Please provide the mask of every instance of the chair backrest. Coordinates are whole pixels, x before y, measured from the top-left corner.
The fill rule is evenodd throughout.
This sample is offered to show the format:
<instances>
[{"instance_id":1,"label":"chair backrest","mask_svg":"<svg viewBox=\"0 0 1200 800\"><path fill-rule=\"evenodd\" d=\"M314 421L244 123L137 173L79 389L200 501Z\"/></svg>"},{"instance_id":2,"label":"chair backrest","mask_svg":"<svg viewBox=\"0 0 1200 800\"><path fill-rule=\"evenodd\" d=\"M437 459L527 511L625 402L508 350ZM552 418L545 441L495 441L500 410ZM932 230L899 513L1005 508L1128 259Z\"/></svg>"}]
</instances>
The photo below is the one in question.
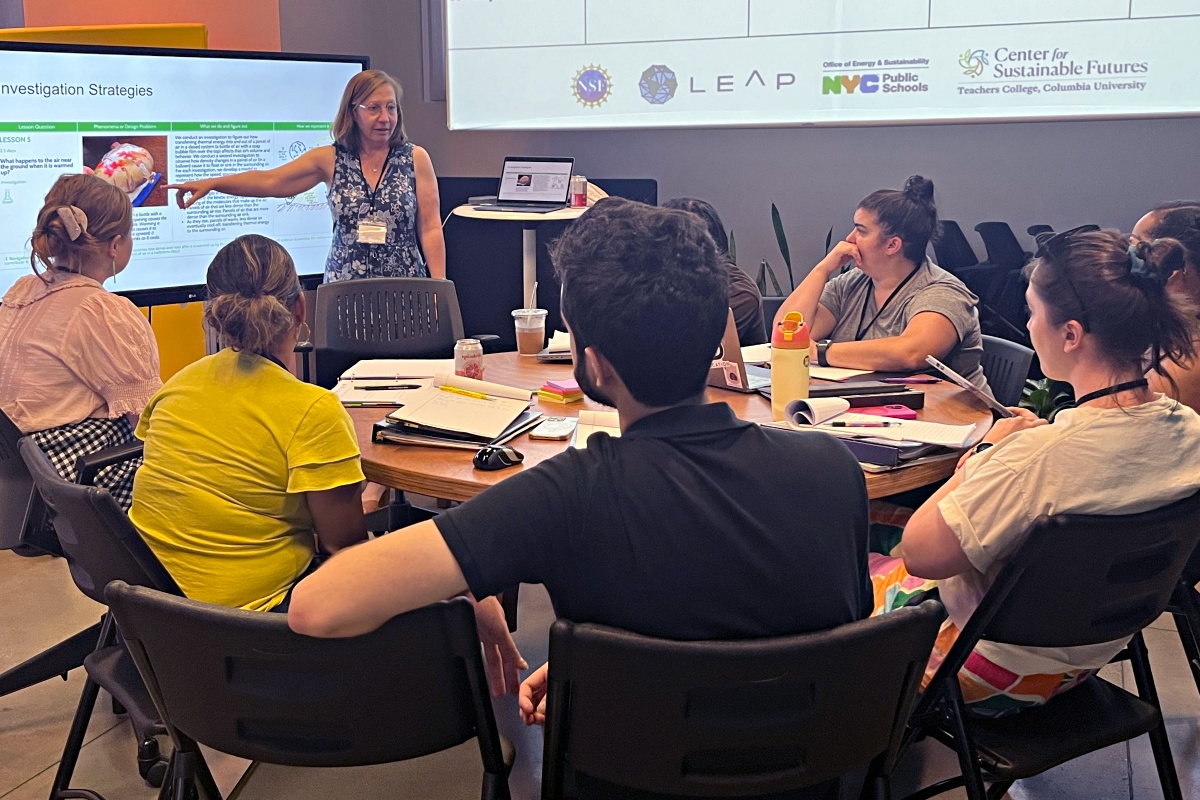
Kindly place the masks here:
<instances>
[{"instance_id":1,"label":"chair backrest","mask_svg":"<svg viewBox=\"0 0 1200 800\"><path fill-rule=\"evenodd\" d=\"M450 358L457 340L463 337L463 326L455 287L452 281L427 278L368 278L319 285L313 326L317 384L332 388L341 373L358 361L367 358Z\"/></svg>"},{"instance_id":2,"label":"chair backrest","mask_svg":"<svg viewBox=\"0 0 1200 800\"><path fill-rule=\"evenodd\" d=\"M48 509L75 584L85 595L104 604L104 587L113 579L148 586L176 594L182 594L172 578L142 539L124 511L104 488L72 484L61 477L47 457L30 438L21 440L20 452L36 486Z\"/></svg>"},{"instance_id":3,"label":"chair backrest","mask_svg":"<svg viewBox=\"0 0 1200 800\"><path fill-rule=\"evenodd\" d=\"M486 772L505 774L471 603L465 597L444 601L394 618L375 631L352 638L318 639L291 632L285 615L239 610L194 601L116 582L106 590L109 607L167 727L218 750L243 758L293 766L351 766L384 763L430 754L478 737Z\"/></svg>"},{"instance_id":4,"label":"chair backrest","mask_svg":"<svg viewBox=\"0 0 1200 800\"><path fill-rule=\"evenodd\" d=\"M1161 508L1137 514L1108 516L1068 514L1039 518L1002 570L963 630L939 672L957 670L979 638L1028 647L1068 647L1090 645L1128 638L1161 615L1185 566L1200 542L1200 493Z\"/></svg>"},{"instance_id":5,"label":"chair backrest","mask_svg":"<svg viewBox=\"0 0 1200 800\"><path fill-rule=\"evenodd\" d=\"M45 519L45 510L40 497L34 488L33 482L19 452L19 442L22 436L21 432L7 415L0 411L0 549L12 549L22 544L27 530L40 529Z\"/></svg>"},{"instance_id":6,"label":"chair backrest","mask_svg":"<svg viewBox=\"0 0 1200 800\"><path fill-rule=\"evenodd\" d=\"M1004 222L989 221L980 223L974 227L983 241L987 255L988 261L1008 269L1017 269L1023 267L1028 258L1008 223Z\"/></svg>"},{"instance_id":7,"label":"chair backrest","mask_svg":"<svg viewBox=\"0 0 1200 800\"><path fill-rule=\"evenodd\" d=\"M551 630L543 797L561 797L566 766L589 777L641 791L684 796L740 796L788 791L820 783L881 756L893 759L943 615L941 604L932 601L818 633L755 640L678 642L642 636L604 626L556 621Z\"/></svg>"},{"instance_id":8,"label":"chair backrest","mask_svg":"<svg viewBox=\"0 0 1200 800\"><path fill-rule=\"evenodd\" d=\"M1026 231L1028 235L1035 238L1044 233L1053 233L1055 229L1051 226L1046 224L1034 224L1027 227Z\"/></svg>"},{"instance_id":9,"label":"chair backrest","mask_svg":"<svg viewBox=\"0 0 1200 800\"><path fill-rule=\"evenodd\" d=\"M958 269L975 265L979 263L978 258L962 230L956 221L943 219L940 223L942 228L940 234L933 243L933 247L938 265L944 269L952 272Z\"/></svg>"},{"instance_id":10,"label":"chair backrest","mask_svg":"<svg viewBox=\"0 0 1200 800\"><path fill-rule=\"evenodd\" d=\"M1005 406L1016 406L1020 401L1034 354L1033 350L1021 344L991 335L982 335L983 352L981 365L989 385L996 399Z\"/></svg>"}]
</instances>

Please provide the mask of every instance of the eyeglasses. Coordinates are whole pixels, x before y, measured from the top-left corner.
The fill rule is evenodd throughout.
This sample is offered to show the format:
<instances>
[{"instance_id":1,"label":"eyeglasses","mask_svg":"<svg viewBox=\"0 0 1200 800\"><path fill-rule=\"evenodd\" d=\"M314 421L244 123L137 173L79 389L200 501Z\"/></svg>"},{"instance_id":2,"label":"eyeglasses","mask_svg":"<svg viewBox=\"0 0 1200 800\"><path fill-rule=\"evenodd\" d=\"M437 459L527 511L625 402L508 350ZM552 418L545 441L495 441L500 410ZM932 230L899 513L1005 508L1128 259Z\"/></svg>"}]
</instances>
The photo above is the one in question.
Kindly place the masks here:
<instances>
[{"instance_id":1,"label":"eyeglasses","mask_svg":"<svg viewBox=\"0 0 1200 800\"><path fill-rule=\"evenodd\" d=\"M386 113L389 117L394 117L398 115L399 107L396 103L388 103L384 104L376 103L368 104L357 104L357 107L362 109L372 116L378 116L381 111Z\"/></svg>"},{"instance_id":2,"label":"eyeglasses","mask_svg":"<svg viewBox=\"0 0 1200 800\"><path fill-rule=\"evenodd\" d=\"M1070 245L1070 240L1078 234L1100 231L1100 226L1093 224L1086 224L1058 233L1044 233L1035 238L1039 246L1034 258L1052 261L1059 265L1059 259L1066 254ZM1075 299L1080 310L1080 317L1079 321L1085 332L1090 332L1090 326L1088 310L1072 281L1069 271L1064 267L1060 267L1059 272L1065 280Z\"/></svg>"}]
</instances>

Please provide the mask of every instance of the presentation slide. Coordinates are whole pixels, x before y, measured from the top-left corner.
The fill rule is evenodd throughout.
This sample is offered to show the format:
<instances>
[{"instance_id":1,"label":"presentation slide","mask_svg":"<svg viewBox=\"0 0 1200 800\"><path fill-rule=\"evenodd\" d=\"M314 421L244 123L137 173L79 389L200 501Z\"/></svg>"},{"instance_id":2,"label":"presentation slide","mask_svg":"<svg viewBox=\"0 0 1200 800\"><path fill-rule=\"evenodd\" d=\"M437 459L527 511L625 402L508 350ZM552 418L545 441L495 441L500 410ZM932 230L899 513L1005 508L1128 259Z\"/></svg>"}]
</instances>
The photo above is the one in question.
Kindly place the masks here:
<instances>
[{"instance_id":1,"label":"presentation slide","mask_svg":"<svg viewBox=\"0 0 1200 800\"><path fill-rule=\"evenodd\" d=\"M28 240L48 189L61 174L91 170L126 190L134 206L133 252L130 264L108 288L122 293L203 284L207 267L217 249L242 233L259 233L280 241L294 257L300 274L321 274L331 239L331 219L323 184L303 195L282 199L240 198L211 193L185 212L178 208L167 184L246 170L275 167L314 147L330 143L329 126L347 80L364 67L360 59L330 61L222 57L173 54L71 52L22 49L0 43L0 219L0 294L30 269Z\"/></svg>"},{"instance_id":2,"label":"presentation slide","mask_svg":"<svg viewBox=\"0 0 1200 800\"><path fill-rule=\"evenodd\" d=\"M452 129L574 129L827 124L871 124L1200 114L1200 90L1188 53L1200 35L1200 0L1189 0L804 0L446 0L448 123Z\"/></svg>"}]
</instances>

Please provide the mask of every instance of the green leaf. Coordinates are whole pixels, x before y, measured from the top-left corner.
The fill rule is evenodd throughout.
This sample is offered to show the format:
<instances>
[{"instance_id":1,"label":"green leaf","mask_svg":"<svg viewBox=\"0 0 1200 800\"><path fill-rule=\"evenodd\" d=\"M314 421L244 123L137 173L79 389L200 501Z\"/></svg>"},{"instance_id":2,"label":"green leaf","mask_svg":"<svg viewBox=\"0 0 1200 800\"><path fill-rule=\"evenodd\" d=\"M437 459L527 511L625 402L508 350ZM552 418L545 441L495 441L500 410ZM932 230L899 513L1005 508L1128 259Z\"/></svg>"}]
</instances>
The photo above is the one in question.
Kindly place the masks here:
<instances>
[{"instance_id":1,"label":"green leaf","mask_svg":"<svg viewBox=\"0 0 1200 800\"><path fill-rule=\"evenodd\" d=\"M736 243L733 229L730 229L728 233L728 254L731 261L736 264L737 262L737 254Z\"/></svg>"},{"instance_id":2,"label":"green leaf","mask_svg":"<svg viewBox=\"0 0 1200 800\"><path fill-rule=\"evenodd\" d=\"M788 272L789 282L789 289L795 286L790 255L790 250L779 212L775 203L771 203L771 213L772 223L779 248Z\"/></svg>"},{"instance_id":3,"label":"green leaf","mask_svg":"<svg viewBox=\"0 0 1200 800\"><path fill-rule=\"evenodd\" d=\"M832 225L827 233L825 241L825 253L828 254L831 249L834 229Z\"/></svg>"},{"instance_id":4,"label":"green leaf","mask_svg":"<svg viewBox=\"0 0 1200 800\"><path fill-rule=\"evenodd\" d=\"M776 277L773 269L767 260L763 259L761 263L761 267L769 278L775 294L769 296L783 296L784 294ZM767 295L764 284L764 290L760 293Z\"/></svg>"}]
</instances>

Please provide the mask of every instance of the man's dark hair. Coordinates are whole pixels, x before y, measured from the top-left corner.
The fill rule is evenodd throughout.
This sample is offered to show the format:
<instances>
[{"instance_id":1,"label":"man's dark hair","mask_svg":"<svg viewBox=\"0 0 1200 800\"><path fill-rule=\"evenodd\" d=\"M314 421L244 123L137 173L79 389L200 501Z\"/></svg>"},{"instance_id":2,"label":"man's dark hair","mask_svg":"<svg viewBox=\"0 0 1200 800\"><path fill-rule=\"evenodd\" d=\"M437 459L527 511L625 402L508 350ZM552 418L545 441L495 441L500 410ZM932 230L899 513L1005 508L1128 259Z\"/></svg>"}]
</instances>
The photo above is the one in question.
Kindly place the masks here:
<instances>
[{"instance_id":1,"label":"man's dark hair","mask_svg":"<svg viewBox=\"0 0 1200 800\"><path fill-rule=\"evenodd\" d=\"M726 273L703 221L687 212L659 208L619 198L605 198L573 223L551 247L551 256L562 288L561 311L570 328L579 358L587 346L596 347L616 369L633 397L647 406L660 407L676 404L700 393L726 324L728 304Z\"/></svg>"},{"instance_id":2,"label":"man's dark hair","mask_svg":"<svg viewBox=\"0 0 1200 800\"><path fill-rule=\"evenodd\" d=\"M686 211L696 214L703 219L718 251L718 255L723 258L728 258L729 240L721 220L714 207L706 201L694 198L680 197L682 198L673 198L661 204L661 207Z\"/></svg>"}]
</instances>

